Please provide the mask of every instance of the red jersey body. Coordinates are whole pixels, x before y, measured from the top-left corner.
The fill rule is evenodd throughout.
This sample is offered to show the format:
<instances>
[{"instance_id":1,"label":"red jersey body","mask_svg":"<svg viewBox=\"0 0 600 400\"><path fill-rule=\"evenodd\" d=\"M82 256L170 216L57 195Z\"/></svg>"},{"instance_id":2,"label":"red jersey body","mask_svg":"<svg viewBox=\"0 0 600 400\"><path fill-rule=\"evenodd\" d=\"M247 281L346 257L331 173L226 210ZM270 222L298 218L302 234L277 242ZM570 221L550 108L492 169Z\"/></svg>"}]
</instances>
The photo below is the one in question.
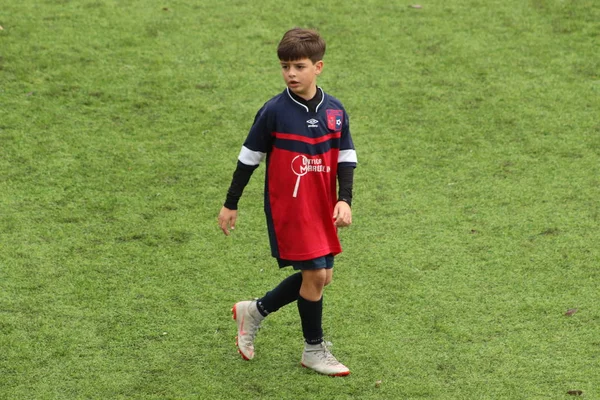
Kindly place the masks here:
<instances>
[{"instance_id":1,"label":"red jersey body","mask_svg":"<svg viewBox=\"0 0 600 400\"><path fill-rule=\"evenodd\" d=\"M322 92L322 100L313 113L307 107L294 99L287 90L271 99L259 111L240 153L239 162L253 169L266 157L265 206L272 255L280 260L301 261L312 259L330 254L335 255L342 251L333 218L333 210L337 201L337 171L339 165L356 166L356 154L350 134L348 117L341 103L333 97Z\"/></svg>"}]
</instances>

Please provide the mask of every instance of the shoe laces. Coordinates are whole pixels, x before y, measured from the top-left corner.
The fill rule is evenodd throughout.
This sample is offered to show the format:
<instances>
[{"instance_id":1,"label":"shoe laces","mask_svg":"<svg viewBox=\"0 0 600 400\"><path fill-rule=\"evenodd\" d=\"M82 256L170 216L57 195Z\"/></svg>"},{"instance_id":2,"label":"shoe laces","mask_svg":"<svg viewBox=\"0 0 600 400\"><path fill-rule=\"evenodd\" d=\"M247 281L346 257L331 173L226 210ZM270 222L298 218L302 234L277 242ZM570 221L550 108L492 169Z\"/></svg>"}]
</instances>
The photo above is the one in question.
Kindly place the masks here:
<instances>
[{"instance_id":1,"label":"shoe laces","mask_svg":"<svg viewBox=\"0 0 600 400\"><path fill-rule=\"evenodd\" d=\"M321 359L325 364L333 366L334 365L340 365L340 363L333 355L328 348L326 342L322 342L322 348L318 350L317 350L315 355ZM331 342L327 344L331 345Z\"/></svg>"}]
</instances>

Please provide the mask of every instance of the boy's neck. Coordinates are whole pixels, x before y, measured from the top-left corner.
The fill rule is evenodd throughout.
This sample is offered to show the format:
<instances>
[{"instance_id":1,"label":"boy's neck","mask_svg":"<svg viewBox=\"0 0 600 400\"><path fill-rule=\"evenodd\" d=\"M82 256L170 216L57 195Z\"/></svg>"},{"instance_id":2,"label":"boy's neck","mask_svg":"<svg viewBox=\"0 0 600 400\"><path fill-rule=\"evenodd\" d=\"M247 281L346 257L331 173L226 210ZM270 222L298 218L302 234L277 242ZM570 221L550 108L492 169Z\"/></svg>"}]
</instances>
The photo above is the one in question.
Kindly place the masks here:
<instances>
[{"instance_id":1,"label":"boy's neck","mask_svg":"<svg viewBox=\"0 0 600 400\"><path fill-rule=\"evenodd\" d=\"M296 96L301 98L307 101L309 101L314 98L318 91L317 86L315 85L313 85L310 90L310 91L304 94L300 94L294 93Z\"/></svg>"},{"instance_id":2,"label":"boy's neck","mask_svg":"<svg viewBox=\"0 0 600 400\"><path fill-rule=\"evenodd\" d=\"M308 107L311 112L315 112L319 104L323 99L322 90L315 86L315 92L313 97L309 99L304 98L290 90L289 91L293 99L302 104Z\"/></svg>"}]
</instances>

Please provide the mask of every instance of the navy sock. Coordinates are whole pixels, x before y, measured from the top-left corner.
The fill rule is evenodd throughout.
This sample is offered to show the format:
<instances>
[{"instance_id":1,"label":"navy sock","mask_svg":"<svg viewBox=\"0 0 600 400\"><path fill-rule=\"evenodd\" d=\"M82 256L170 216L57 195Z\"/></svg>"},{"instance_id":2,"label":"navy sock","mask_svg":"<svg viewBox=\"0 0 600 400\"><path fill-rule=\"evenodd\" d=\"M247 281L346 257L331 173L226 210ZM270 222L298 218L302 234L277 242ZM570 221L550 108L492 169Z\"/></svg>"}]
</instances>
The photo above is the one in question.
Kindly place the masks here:
<instances>
[{"instance_id":1,"label":"navy sock","mask_svg":"<svg viewBox=\"0 0 600 400\"><path fill-rule=\"evenodd\" d=\"M299 295L297 303L301 321L304 338L307 344L318 344L323 341L322 318L323 297L318 301L309 301L300 296Z\"/></svg>"},{"instance_id":2,"label":"navy sock","mask_svg":"<svg viewBox=\"0 0 600 400\"><path fill-rule=\"evenodd\" d=\"M265 316L280 309L282 307L298 299L300 289L302 282L302 274L299 272L285 278L278 286L265 294L262 298L257 301L257 307L260 313Z\"/></svg>"}]
</instances>

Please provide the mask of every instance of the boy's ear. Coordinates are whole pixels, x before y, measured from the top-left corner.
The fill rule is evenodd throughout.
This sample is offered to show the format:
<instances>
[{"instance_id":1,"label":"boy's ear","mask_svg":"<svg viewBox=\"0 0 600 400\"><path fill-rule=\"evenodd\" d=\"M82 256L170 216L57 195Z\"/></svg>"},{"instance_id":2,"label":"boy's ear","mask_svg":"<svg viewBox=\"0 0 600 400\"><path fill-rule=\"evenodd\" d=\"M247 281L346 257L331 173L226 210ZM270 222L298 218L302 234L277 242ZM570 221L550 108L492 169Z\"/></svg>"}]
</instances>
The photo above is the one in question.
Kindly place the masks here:
<instances>
[{"instance_id":1,"label":"boy's ear","mask_svg":"<svg viewBox=\"0 0 600 400\"><path fill-rule=\"evenodd\" d=\"M316 73L317 75L321 73L323 68L323 66L324 64L322 60L320 60L315 63Z\"/></svg>"}]
</instances>

